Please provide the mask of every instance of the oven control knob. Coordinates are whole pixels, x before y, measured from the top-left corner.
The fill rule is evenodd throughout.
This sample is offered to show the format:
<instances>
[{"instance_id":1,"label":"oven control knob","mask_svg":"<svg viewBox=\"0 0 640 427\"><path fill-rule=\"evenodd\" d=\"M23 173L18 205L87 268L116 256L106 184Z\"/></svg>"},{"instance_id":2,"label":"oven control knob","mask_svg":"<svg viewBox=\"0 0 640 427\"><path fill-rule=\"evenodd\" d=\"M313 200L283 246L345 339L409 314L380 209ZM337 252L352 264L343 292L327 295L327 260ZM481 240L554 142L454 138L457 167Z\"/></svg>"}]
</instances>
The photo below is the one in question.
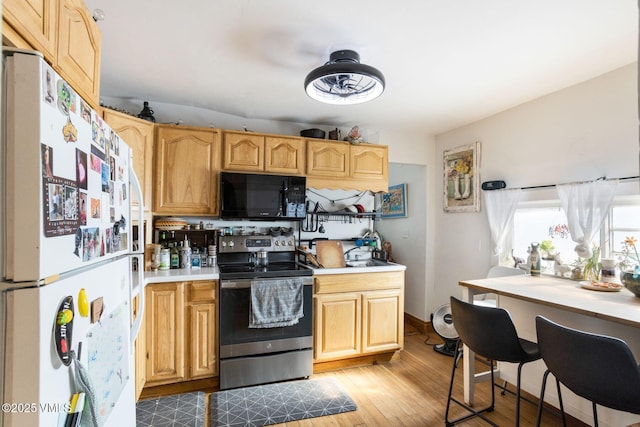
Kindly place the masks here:
<instances>
[{"instance_id":1,"label":"oven control knob","mask_svg":"<svg viewBox=\"0 0 640 427\"><path fill-rule=\"evenodd\" d=\"M221 244L222 247L226 247L227 246L227 242L226 241L222 241Z\"/></svg>"},{"instance_id":2,"label":"oven control knob","mask_svg":"<svg viewBox=\"0 0 640 427\"><path fill-rule=\"evenodd\" d=\"M233 247L234 245L234 243L235 242L231 241L228 243L229 247Z\"/></svg>"},{"instance_id":3,"label":"oven control knob","mask_svg":"<svg viewBox=\"0 0 640 427\"><path fill-rule=\"evenodd\" d=\"M291 240L289 240L288 243L289 246L293 246L293 241Z\"/></svg>"},{"instance_id":4,"label":"oven control knob","mask_svg":"<svg viewBox=\"0 0 640 427\"><path fill-rule=\"evenodd\" d=\"M275 246L279 246L280 245L280 241L276 240L275 242Z\"/></svg>"}]
</instances>

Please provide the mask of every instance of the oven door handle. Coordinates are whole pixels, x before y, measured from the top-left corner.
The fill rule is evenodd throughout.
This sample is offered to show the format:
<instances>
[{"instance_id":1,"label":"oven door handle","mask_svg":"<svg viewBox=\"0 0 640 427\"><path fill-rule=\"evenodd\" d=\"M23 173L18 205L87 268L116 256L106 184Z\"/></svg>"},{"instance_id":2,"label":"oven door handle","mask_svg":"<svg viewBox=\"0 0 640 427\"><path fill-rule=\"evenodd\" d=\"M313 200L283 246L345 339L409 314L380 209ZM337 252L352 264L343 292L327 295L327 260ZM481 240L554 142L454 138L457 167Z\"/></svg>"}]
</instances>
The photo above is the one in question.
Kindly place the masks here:
<instances>
[{"instance_id":1,"label":"oven door handle","mask_svg":"<svg viewBox=\"0 0 640 427\"><path fill-rule=\"evenodd\" d=\"M253 282L259 282L274 280L292 279L297 277L285 277L278 279L249 279L227 280L220 280L220 289L237 289L250 288L252 283ZM313 277L308 276L300 277L302 281L302 285L306 286L313 285Z\"/></svg>"}]
</instances>

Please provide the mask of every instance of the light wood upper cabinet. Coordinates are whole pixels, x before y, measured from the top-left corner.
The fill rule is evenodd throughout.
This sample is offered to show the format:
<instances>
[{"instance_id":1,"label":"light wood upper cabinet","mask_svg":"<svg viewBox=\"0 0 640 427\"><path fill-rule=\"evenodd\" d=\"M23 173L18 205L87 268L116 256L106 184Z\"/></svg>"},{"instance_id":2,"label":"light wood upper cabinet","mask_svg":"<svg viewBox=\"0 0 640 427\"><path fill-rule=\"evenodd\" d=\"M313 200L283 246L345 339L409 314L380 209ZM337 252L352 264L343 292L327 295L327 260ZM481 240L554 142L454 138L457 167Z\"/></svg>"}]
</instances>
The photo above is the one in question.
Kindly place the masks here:
<instances>
[{"instance_id":1,"label":"light wood upper cabinet","mask_svg":"<svg viewBox=\"0 0 640 427\"><path fill-rule=\"evenodd\" d=\"M101 45L101 33L90 12L82 0L60 0L58 19L58 46L54 67L61 76L70 83L79 95L95 108L99 108L99 100Z\"/></svg>"},{"instance_id":2,"label":"light wood upper cabinet","mask_svg":"<svg viewBox=\"0 0 640 427\"><path fill-rule=\"evenodd\" d=\"M264 168L265 172L281 173L287 175L303 175L305 172L305 141L300 138L277 137L268 136L265 139L265 164Z\"/></svg>"},{"instance_id":3,"label":"light wood upper cabinet","mask_svg":"<svg viewBox=\"0 0 640 427\"><path fill-rule=\"evenodd\" d=\"M384 146L368 144L362 144L360 145L354 145L350 146L350 176L354 178L374 180L379 179L388 180L388 147Z\"/></svg>"},{"instance_id":4,"label":"light wood upper cabinet","mask_svg":"<svg viewBox=\"0 0 640 427\"><path fill-rule=\"evenodd\" d=\"M222 168L225 170L250 171L262 171L264 168L264 135L254 134L230 132L224 132L223 137L223 164Z\"/></svg>"},{"instance_id":5,"label":"light wood upper cabinet","mask_svg":"<svg viewBox=\"0 0 640 427\"><path fill-rule=\"evenodd\" d=\"M149 285L145 289L147 302L145 315L146 319L147 335L146 339L147 355L146 374L147 385L154 385L170 383L184 380L186 374L185 369L184 298L184 287L182 282L173 282Z\"/></svg>"},{"instance_id":6,"label":"light wood upper cabinet","mask_svg":"<svg viewBox=\"0 0 640 427\"><path fill-rule=\"evenodd\" d=\"M222 169L230 171L242 171L276 173L288 175L302 175L305 171L305 141L300 138L225 131L223 137L223 162Z\"/></svg>"},{"instance_id":7,"label":"light wood upper cabinet","mask_svg":"<svg viewBox=\"0 0 640 427\"><path fill-rule=\"evenodd\" d=\"M167 125L156 126L156 138L154 183L155 187L154 213L172 215L216 215L218 210L219 157L220 155L219 132L213 129Z\"/></svg>"},{"instance_id":8,"label":"light wood upper cabinet","mask_svg":"<svg viewBox=\"0 0 640 427\"><path fill-rule=\"evenodd\" d=\"M150 122L122 113L109 109L105 109L103 115L104 119L111 128L116 131L125 143L132 148L133 162L133 168L142 188L145 211L151 210L152 180L152 165L154 133L154 124ZM133 204L137 204L137 200Z\"/></svg>"},{"instance_id":9,"label":"light wood upper cabinet","mask_svg":"<svg viewBox=\"0 0 640 427\"><path fill-rule=\"evenodd\" d=\"M369 144L352 145L345 142L340 142L320 140L307 140L307 187L337 189L353 189L362 191L367 190L375 192L388 190L388 146Z\"/></svg>"},{"instance_id":10,"label":"light wood upper cabinet","mask_svg":"<svg viewBox=\"0 0 640 427\"><path fill-rule=\"evenodd\" d=\"M2 0L3 34L6 38L9 33L8 39L13 46L25 48L20 41L15 40L18 35L34 49L40 51L49 62L54 61L57 44L57 28L58 0Z\"/></svg>"},{"instance_id":11,"label":"light wood upper cabinet","mask_svg":"<svg viewBox=\"0 0 640 427\"><path fill-rule=\"evenodd\" d=\"M90 12L82 0L3 0L2 4L3 18L3 43L13 46L38 50L53 67L73 88L78 94L95 109L99 109L99 101L101 42L101 33Z\"/></svg>"},{"instance_id":12,"label":"light wood upper cabinet","mask_svg":"<svg viewBox=\"0 0 640 427\"><path fill-rule=\"evenodd\" d=\"M349 144L341 142L334 142L318 140L307 140L307 176L329 177L344 178L349 176Z\"/></svg>"}]
</instances>

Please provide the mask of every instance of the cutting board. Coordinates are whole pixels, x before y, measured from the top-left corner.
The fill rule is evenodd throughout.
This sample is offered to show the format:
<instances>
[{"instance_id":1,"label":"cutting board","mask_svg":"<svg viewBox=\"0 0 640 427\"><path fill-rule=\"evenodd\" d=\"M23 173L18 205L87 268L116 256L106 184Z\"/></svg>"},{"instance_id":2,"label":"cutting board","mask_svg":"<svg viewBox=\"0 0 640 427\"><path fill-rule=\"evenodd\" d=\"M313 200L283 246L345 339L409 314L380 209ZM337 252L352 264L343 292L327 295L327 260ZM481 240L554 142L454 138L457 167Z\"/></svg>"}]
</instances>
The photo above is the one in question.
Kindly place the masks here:
<instances>
[{"instance_id":1,"label":"cutting board","mask_svg":"<svg viewBox=\"0 0 640 427\"><path fill-rule=\"evenodd\" d=\"M337 240L324 240L316 242L316 255L319 263L325 268L343 268L346 266L343 252L343 246L341 241Z\"/></svg>"}]
</instances>

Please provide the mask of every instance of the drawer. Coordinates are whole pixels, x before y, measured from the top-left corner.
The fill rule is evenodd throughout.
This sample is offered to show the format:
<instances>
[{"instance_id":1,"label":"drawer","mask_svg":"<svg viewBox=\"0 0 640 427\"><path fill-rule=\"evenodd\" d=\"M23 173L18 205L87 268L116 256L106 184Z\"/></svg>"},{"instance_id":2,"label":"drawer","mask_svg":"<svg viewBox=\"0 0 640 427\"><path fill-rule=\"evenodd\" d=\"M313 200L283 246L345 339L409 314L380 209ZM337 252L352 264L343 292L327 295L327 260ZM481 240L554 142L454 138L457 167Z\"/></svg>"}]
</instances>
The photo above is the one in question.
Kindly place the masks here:
<instances>
[{"instance_id":1,"label":"drawer","mask_svg":"<svg viewBox=\"0 0 640 427\"><path fill-rule=\"evenodd\" d=\"M216 288L216 281L196 281L187 283L188 293L188 302L207 302L215 300Z\"/></svg>"}]
</instances>

